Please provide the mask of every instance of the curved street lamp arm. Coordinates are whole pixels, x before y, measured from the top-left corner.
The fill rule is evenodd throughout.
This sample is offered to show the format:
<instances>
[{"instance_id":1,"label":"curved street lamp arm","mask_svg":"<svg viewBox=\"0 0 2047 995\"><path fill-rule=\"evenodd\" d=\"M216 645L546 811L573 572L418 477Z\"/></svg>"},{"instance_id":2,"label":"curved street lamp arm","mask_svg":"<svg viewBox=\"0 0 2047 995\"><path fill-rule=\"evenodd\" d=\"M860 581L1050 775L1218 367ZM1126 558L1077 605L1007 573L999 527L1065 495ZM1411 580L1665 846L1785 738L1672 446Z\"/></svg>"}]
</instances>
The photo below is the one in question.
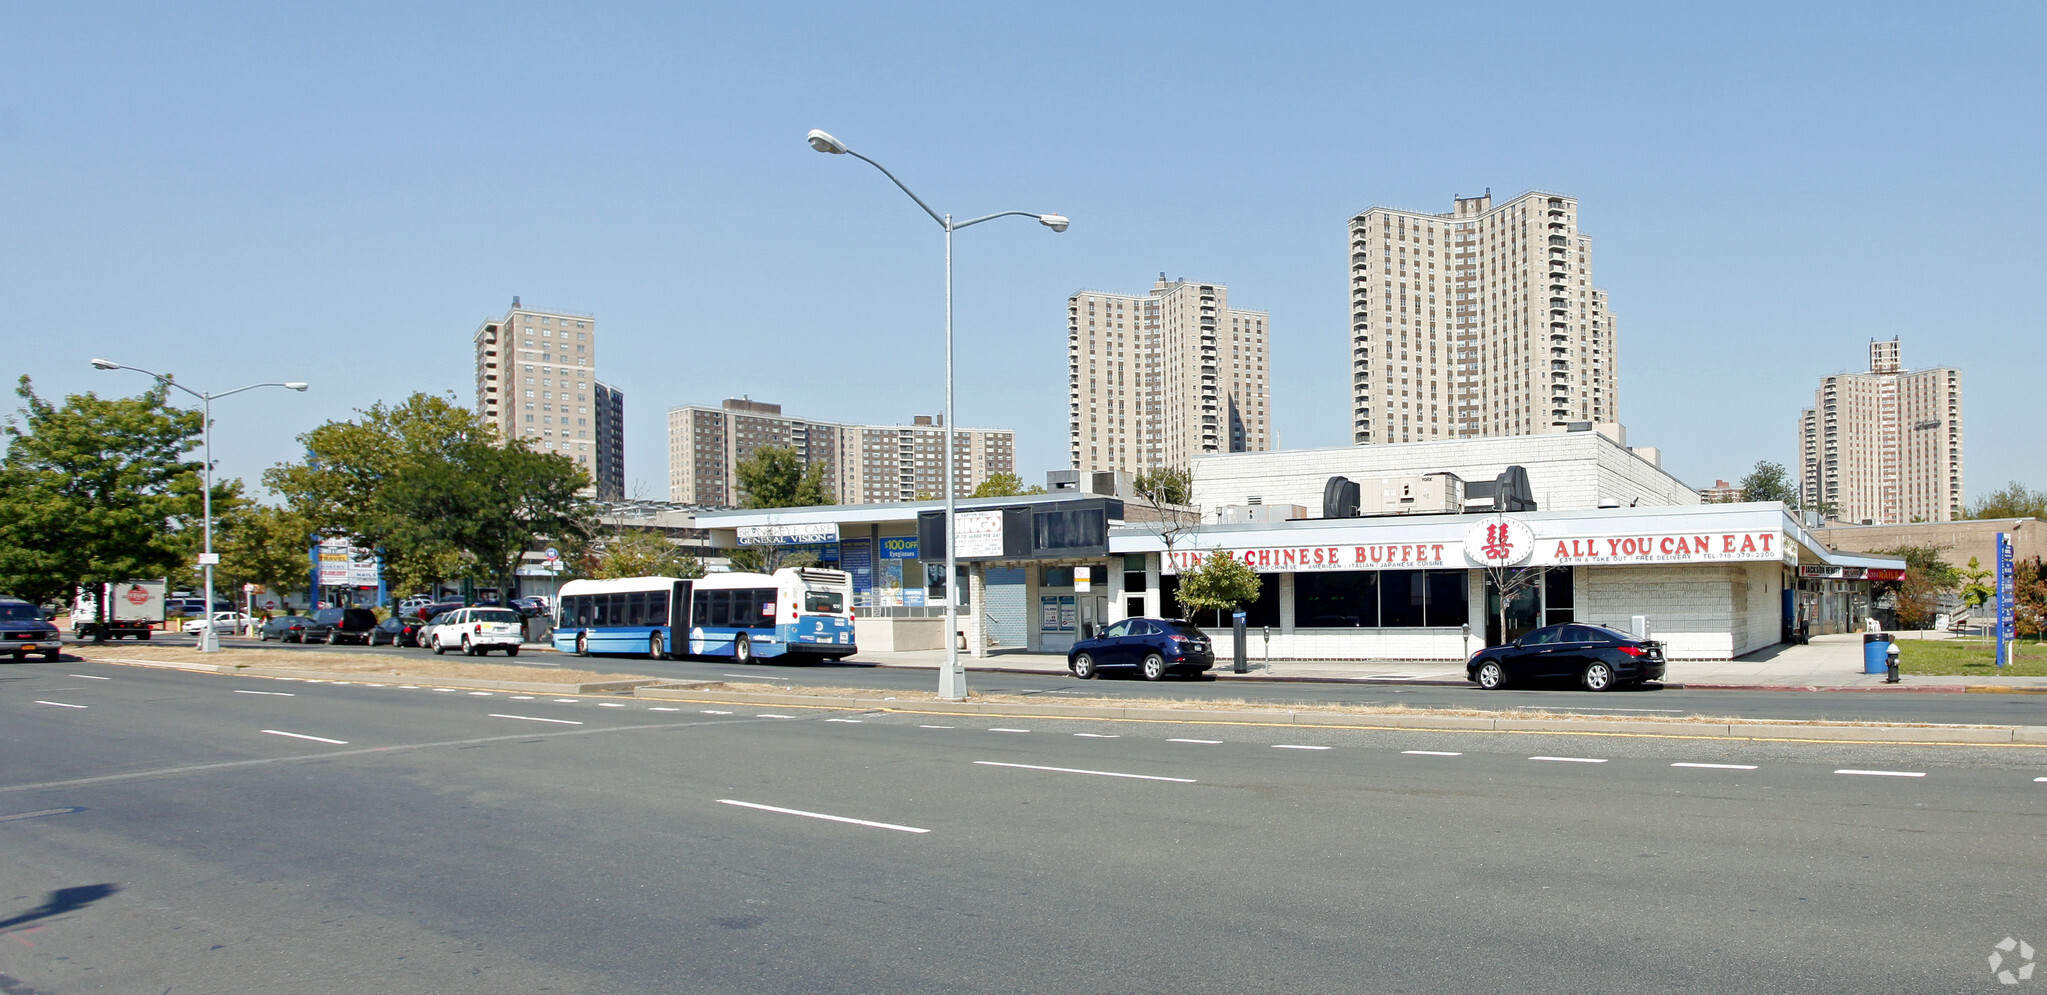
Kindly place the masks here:
<instances>
[{"instance_id":1,"label":"curved street lamp arm","mask_svg":"<svg viewBox=\"0 0 2047 995\"><path fill-rule=\"evenodd\" d=\"M284 387L290 389L299 389L292 384L283 382L267 382L248 385L231 390L213 394L209 396L214 399L222 398L248 390L264 387Z\"/></svg>"},{"instance_id":2,"label":"curved street lamp arm","mask_svg":"<svg viewBox=\"0 0 2047 995\"><path fill-rule=\"evenodd\" d=\"M907 195L935 221L942 226L946 225L944 218L927 204L884 167L877 162L849 148L846 153L866 162L884 174Z\"/></svg>"},{"instance_id":3,"label":"curved street lamp arm","mask_svg":"<svg viewBox=\"0 0 2047 995\"><path fill-rule=\"evenodd\" d=\"M208 396L178 383L172 375L156 373L142 368L120 364L113 367L144 373L163 384L180 390L202 401L208 400Z\"/></svg>"},{"instance_id":4,"label":"curved street lamp arm","mask_svg":"<svg viewBox=\"0 0 2047 995\"><path fill-rule=\"evenodd\" d=\"M956 222L951 226L956 230L986 221L1009 216L1020 216L1038 219L1046 216L1036 212L1018 211L1004 211L964 221Z\"/></svg>"}]
</instances>

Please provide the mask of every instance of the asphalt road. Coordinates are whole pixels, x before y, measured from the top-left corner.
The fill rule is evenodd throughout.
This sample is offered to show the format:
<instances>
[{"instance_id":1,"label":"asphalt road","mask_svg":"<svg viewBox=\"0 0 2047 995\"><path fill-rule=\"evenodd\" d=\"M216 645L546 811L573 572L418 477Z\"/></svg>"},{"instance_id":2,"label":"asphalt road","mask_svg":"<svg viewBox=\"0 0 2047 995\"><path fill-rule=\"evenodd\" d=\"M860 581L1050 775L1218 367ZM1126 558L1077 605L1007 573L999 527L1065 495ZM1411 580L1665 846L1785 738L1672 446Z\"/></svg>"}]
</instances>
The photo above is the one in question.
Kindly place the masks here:
<instances>
[{"instance_id":1,"label":"asphalt road","mask_svg":"<svg viewBox=\"0 0 2047 995\"><path fill-rule=\"evenodd\" d=\"M71 662L0 668L0 992L959 992L1645 992L2002 991L1986 959L2007 936L2047 950L2047 750L1746 744L1712 740L1402 732L752 708L600 697L562 698L160 672Z\"/></svg>"},{"instance_id":2,"label":"asphalt road","mask_svg":"<svg viewBox=\"0 0 2047 995\"><path fill-rule=\"evenodd\" d=\"M1920 693L1885 691L1844 692L1736 691L1643 687L1593 695L1563 681L1551 686L1485 692L1473 687L1349 682L1341 683L1216 679L1151 683L1125 677L1081 682L1066 675L970 672L968 686L975 691L1061 696L1194 699L1238 699L1271 704L1374 703L1495 710L1543 709L1593 715L1709 716L1766 719L1949 723L1954 724L2047 725L2047 695ZM729 661L651 660L641 657L576 658L548 652L528 652L515 659L492 654L489 661L546 668L564 666L678 679L786 681L801 684L899 690L936 690L935 670L877 666L857 660L803 665L766 661L740 666ZM415 648L336 646L339 651L418 657L431 651ZM327 646L266 643L263 648L326 650ZM133 647L135 643L110 643L111 648ZM179 636L159 641L179 646Z\"/></svg>"}]
</instances>

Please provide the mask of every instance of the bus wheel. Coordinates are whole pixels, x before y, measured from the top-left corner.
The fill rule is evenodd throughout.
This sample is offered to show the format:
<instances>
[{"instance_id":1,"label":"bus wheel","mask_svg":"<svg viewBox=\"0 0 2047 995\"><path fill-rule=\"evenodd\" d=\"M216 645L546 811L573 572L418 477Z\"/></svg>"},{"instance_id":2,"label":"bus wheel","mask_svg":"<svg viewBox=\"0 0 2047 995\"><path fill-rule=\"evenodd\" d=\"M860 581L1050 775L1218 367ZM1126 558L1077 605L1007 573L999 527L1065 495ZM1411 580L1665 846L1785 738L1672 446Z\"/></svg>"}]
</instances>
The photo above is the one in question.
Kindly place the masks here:
<instances>
[{"instance_id":1,"label":"bus wheel","mask_svg":"<svg viewBox=\"0 0 2047 995\"><path fill-rule=\"evenodd\" d=\"M589 657L588 638L587 633L579 633L576 639L575 646L575 654L580 657Z\"/></svg>"},{"instance_id":2,"label":"bus wheel","mask_svg":"<svg viewBox=\"0 0 2047 995\"><path fill-rule=\"evenodd\" d=\"M734 638L733 653L735 661L742 663L750 663L753 657L749 639L745 634L739 634Z\"/></svg>"},{"instance_id":3,"label":"bus wheel","mask_svg":"<svg viewBox=\"0 0 2047 995\"><path fill-rule=\"evenodd\" d=\"M653 632L650 636L649 649L649 658L656 660L666 659L662 634Z\"/></svg>"}]
</instances>

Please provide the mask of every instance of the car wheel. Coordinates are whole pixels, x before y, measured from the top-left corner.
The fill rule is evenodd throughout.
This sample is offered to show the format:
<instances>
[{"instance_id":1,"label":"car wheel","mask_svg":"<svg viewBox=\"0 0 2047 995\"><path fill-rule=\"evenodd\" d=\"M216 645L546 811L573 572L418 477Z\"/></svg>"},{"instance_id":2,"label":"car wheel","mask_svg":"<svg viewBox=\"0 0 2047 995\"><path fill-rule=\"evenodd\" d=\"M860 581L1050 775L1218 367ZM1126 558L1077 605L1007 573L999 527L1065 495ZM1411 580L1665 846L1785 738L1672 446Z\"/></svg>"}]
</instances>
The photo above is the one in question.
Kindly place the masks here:
<instances>
[{"instance_id":1,"label":"car wheel","mask_svg":"<svg viewBox=\"0 0 2047 995\"><path fill-rule=\"evenodd\" d=\"M1148 653L1144 659L1141 666L1142 677L1148 681L1160 681L1167 675L1167 665L1161 654L1155 653Z\"/></svg>"},{"instance_id":2,"label":"car wheel","mask_svg":"<svg viewBox=\"0 0 2047 995\"><path fill-rule=\"evenodd\" d=\"M1076 678L1086 680L1094 678L1097 673L1097 667L1090 653L1079 653L1072 661L1071 671Z\"/></svg>"},{"instance_id":3,"label":"car wheel","mask_svg":"<svg viewBox=\"0 0 2047 995\"><path fill-rule=\"evenodd\" d=\"M47 662L58 662L61 658L61 649L52 649L44 652L44 657Z\"/></svg>"},{"instance_id":4,"label":"car wheel","mask_svg":"<svg viewBox=\"0 0 2047 995\"><path fill-rule=\"evenodd\" d=\"M1488 690L1496 690L1506 686L1506 675L1500 664L1494 661L1488 661L1481 664L1477 670L1475 680L1480 688Z\"/></svg>"},{"instance_id":5,"label":"car wheel","mask_svg":"<svg viewBox=\"0 0 2047 995\"><path fill-rule=\"evenodd\" d=\"M648 654L650 659L661 660L666 658L662 635L657 632L650 635Z\"/></svg>"},{"instance_id":6,"label":"car wheel","mask_svg":"<svg viewBox=\"0 0 2047 995\"><path fill-rule=\"evenodd\" d=\"M480 655L476 646L474 646L469 638L465 636L462 642L462 651L463 655L472 657Z\"/></svg>"},{"instance_id":7,"label":"car wheel","mask_svg":"<svg viewBox=\"0 0 2047 995\"><path fill-rule=\"evenodd\" d=\"M28 655L27 651L17 651L12 654L14 660L18 662L25 661Z\"/></svg>"},{"instance_id":8,"label":"car wheel","mask_svg":"<svg viewBox=\"0 0 2047 995\"><path fill-rule=\"evenodd\" d=\"M743 663L752 663L753 656L749 638L743 633L734 637L733 655L736 662Z\"/></svg>"},{"instance_id":9,"label":"car wheel","mask_svg":"<svg viewBox=\"0 0 2047 995\"><path fill-rule=\"evenodd\" d=\"M587 633L579 633L576 638L575 645L575 654L580 657L586 657L590 655Z\"/></svg>"},{"instance_id":10,"label":"car wheel","mask_svg":"<svg viewBox=\"0 0 2047 995\"><path fill-rule=\"evenodd\" d=\"M505 648L507 656L515 657L519 654L520 648L519 646L509 646Z\"/></svg>"},{"instance_id":11,"label":"car wheel","mask_svg":"<svg viewBox=\"0 0 2047 995\"><path fill-rule=\"evenodd\" d=\"M143 631L139 636L140 639L146 641L150 639L152 635L152 631Z\"/></svg>"},{"instance_id":12,"label":"car wheel","mask_svg":"<svg viewBox=\"0 0 2047 995\"><path fill-rule=\"evenodd\" d=\"M1581 684L1587 691L1608 691L1615 685L1615 675L1610 665L1595 661L1587 666L1582 675Z\"/></svg>"},{"instance_id":13,"label":"car wheel","mask_svg":"<svg viewBox=\"0 0 2047 995\"><path fill-rule=\"evenodd\" d=\"M445 647L437 635L431 638L431 649L434 654L442 656L445 652Z\"/></svg>"}]
</instances>

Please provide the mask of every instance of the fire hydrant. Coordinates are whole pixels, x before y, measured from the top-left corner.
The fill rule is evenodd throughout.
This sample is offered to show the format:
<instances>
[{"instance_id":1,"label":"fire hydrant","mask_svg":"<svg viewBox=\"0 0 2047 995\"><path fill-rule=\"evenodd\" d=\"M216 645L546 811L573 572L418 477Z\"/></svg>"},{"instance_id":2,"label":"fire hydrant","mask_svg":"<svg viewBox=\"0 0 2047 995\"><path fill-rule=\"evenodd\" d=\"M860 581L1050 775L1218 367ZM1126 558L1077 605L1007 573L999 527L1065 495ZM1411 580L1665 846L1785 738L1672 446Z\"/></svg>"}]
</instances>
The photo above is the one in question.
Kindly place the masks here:
<instances>
[{"instance_id":1,"label":"fire hydrant","mask_svg":"<svg viewBox=\"0 0 2047 995\"><path fill-rule=\"evenodd\" d=\"M1891 642L1886 651L1886 676L1885 683L1890 684L1900 683L1900 646L1895 642Z\"/></svg>"}]
</instances>

